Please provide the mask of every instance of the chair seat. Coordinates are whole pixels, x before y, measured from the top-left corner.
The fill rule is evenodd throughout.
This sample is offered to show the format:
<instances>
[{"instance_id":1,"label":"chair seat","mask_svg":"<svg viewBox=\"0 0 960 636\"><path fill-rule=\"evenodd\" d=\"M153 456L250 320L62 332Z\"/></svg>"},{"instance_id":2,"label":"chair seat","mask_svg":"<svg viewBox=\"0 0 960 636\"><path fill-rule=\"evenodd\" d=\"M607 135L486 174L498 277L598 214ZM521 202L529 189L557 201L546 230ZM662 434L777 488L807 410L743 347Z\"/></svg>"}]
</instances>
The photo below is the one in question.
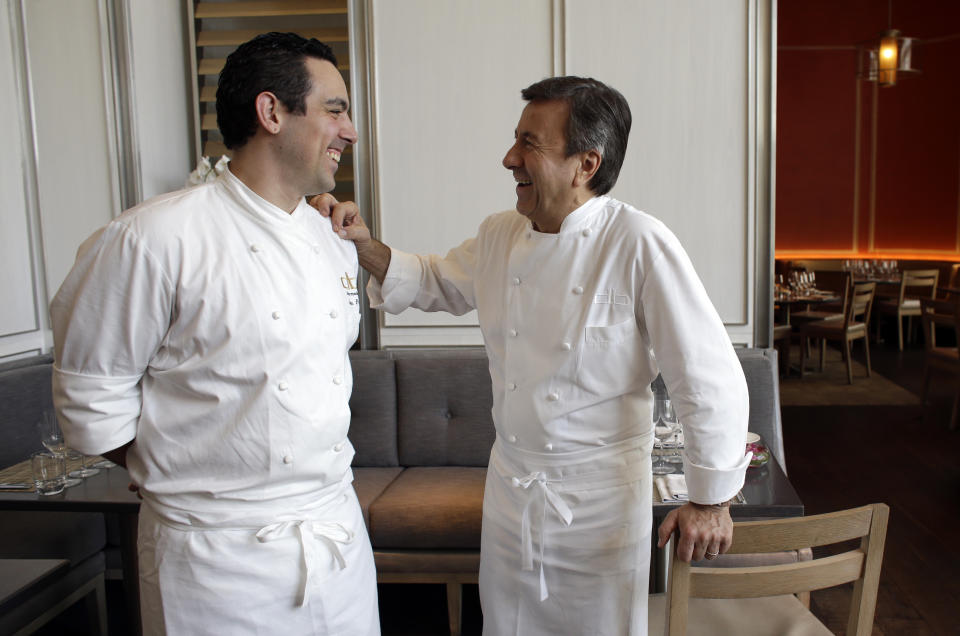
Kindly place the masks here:
<instances>
[{"instance_id":1,"label":"chair seat","mask_svg":"<svg viewBox=\"0 0 960 636\"><path fill-rule=\"evenodd\" d=\"M901 305L895 300L883 300L878 303L880 309L887 313L896 313L898 309L901 311L908 310L912 312L915 311L919 316L920 304L920 299L905 299Z\"/></svg>"},{"instance_id":2,"label":"chair seat","mask_svg":"<svg viewBox=\"0 0 960 636\"><path fill-rule=\"evenodd\" d=\"M807 324L802 327L802 332L810 336L824 336L839 339L845 330L842 321L825 320ZM864 337L866 333L866 324L859 322L848 324L847 331L847 337Z\"/></svg>"},{"instance_id":3,"label":"chair seat","mask_svg":"<svg viewBox=\"0 0 960 636\"><path fill-rule=\"evenodd\" d=\"M808 322L820 320L842 320L844 316L842 312L838 312L819 310L811 310L805 311L795 312L791 314L791 321L800 322Z\"/></svg>"},{"instance_id":4,"label":"chair seat","mask_svg":"<svg viewBox=\"0 0 960 636\"><path fill-rule=\"evenodd\" d=\"M828 629L793 595L740 599L714 599L690 598L687 633L693 635L709 634L747 636L832 636L832 632ZM648 613L649 635L664 634L666 598L664 594L653 594L649 596Z\"/></svg>"},{"instance_id":5,"label":"chair seat","mask_svg":"<svg viewBox=\"0 0 960 636\"><path fill-rule=\"evenodd\" d=\"M957 348L951 347L933 347L928 353L931 358L950 363L960 364L960 353Z\"/></svg>"}]
</instances>

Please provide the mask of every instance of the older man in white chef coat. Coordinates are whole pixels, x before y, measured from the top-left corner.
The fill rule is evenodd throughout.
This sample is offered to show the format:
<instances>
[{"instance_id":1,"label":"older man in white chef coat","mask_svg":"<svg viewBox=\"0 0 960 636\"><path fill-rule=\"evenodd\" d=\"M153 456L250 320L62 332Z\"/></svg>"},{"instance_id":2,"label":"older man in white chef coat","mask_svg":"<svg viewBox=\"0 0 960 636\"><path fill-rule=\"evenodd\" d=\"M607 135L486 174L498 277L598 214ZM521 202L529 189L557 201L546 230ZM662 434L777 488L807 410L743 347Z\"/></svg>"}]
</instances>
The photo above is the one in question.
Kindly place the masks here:
<instances>
[{"instance_id":1,"label":"older man in white chef coat","mask_svg":"<svg viewBox=\"0 0 960 636\"><path fill-rule=\"evenodd\" d=\"M646 634L651 522L651 382L661 371L686 433L685 472L691 502L670 513L660 528L661 546L674 529L680 529L679 553L684 560L714 557L729 548L733 527L726 504L740 489L749 460L744 451L749 401L741 367L718 315L676 237L658 220L606 195L616 181L625 151L631 120L629 107L620 93L592 79L564 77L540 81L521 92L527 103L503 163L516 179L517 209L487 217L476 235L442 257L409 255L372 240L354 205L325 197L313 202L332 217L341 236L355 240L361 265L373 273L368 290L374 305L392 313L409 307L460 314L477 308L492 377L496 439L492 449L484 499L480 579L485 635Z\"/></svg>"},{"instance_id":2,"label":"older man in white chef coat","mask_svg":"<svg viewBox=\"0 0 960 636\"><path fill-rule=\"evenodd\" d=\"M54 397L69 445L85 453L107 455L126 465L142 496L139 533L142 621L146 634L316 634L369 636L379 632L374 562L356 495L351 487L353 449L347 437L352 376L347 351L358 335L359 312L356 288L341 282L356 278L357 260L354 244L337 239L329 223L305 203L304 195L332 190L341 153L358 138L348 113L348 94L329 46L291 34L270 33L249 41L228 57L217 91L218 124L234 159L218 181L158 197L127 211L88 239L51 306L55 340Z\"/></svg>"}]
</instances>

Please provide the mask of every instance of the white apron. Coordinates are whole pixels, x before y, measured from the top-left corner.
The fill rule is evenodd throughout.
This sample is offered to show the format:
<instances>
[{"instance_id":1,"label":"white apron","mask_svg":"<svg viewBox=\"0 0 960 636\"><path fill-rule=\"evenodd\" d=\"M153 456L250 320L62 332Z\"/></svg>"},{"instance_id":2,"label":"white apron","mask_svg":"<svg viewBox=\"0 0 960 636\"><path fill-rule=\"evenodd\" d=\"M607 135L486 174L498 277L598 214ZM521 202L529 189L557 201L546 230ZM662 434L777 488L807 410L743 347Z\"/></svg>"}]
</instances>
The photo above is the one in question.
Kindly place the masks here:
<instances>
[{"instance_id":1,"label":"white apron","mask_svg":"<svg viewBox=\"0 0 960 636\"><path fill-rule=\"evenodd\" d=\"M652 436L648 434L596 449L563 453L537 453L520 450L498 438L492 450L485 490L481 544L480 593L486 636L644 635L647 631L647 605L652 517L652 492L650 462Z\"/></svg>"},{"instance_id":2,"label":"white apron","mask_svg":"<svg viewBox=\"0 0 960 636\"><path fill-rule=\"evenodd\" d=\"M374 562L358 500L348 479L325 488L316 502L295 512L264 511L228 522L211 520L211 525L188 525L172 521L160 505L145 499L140 511L138 551L139 555L141 613L144 635L246 635L261 634L353 636L375 636L380 633Z\"/></svg>"}]
</instances>

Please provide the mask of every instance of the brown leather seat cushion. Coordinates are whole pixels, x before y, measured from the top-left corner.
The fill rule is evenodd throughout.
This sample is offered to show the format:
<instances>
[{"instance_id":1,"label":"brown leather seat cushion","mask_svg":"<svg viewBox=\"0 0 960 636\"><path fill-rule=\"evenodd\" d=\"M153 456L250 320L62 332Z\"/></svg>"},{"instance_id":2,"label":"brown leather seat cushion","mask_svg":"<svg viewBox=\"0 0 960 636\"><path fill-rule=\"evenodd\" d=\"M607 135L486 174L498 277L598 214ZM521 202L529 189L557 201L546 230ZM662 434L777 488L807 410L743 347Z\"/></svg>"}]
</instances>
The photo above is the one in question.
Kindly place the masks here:
<instances>
[{"instance_id":1,"label":"brown leather seat cushion","mask_svg":"<svg viewBox=\"0 0 960 636\"><path fill-rule=\"evenodd\" d=\"M441 466L437 467L414 467L405 469L370 506L369 527L372 544L377 548L478 549L480 544L480 528L486 468L470 467Z\"/></svg>"},{"instance_id":2,"label":"brown leather seat cushion","mask_svg":"<svg viewBox=\"0 0 960 636\"><path fill-rule=\"evenodd\" d=\"M364 520L369 531L370 520L369 515L369 509L374 500L382 494L385 489L389 486L404 469L400 467L353 467L354 478L353 485L358 497L363 514Z\"/></svg>"}]
</instances>

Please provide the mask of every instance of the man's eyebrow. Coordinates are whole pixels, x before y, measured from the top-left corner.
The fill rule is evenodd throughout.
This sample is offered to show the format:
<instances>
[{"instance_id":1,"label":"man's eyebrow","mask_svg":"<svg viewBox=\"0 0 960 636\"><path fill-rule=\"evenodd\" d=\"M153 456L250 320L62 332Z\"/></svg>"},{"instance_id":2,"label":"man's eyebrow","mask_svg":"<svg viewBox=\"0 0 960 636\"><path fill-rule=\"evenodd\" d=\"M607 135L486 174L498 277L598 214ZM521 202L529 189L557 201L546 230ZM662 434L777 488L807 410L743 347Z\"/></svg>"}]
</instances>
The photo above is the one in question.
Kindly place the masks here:
<instances>
[{"instance_id":1,"label":"man's eyebrow","mask_svg":"<svg viewBox=\"0 0 960 636\"><path fill-rule=\"evenodd\" d=\"M344 99L339 97L327 99L325 105L329 107L338 107L344 110L348 110L349 106L348 102Z\"/></svg>"}]
</instances>

